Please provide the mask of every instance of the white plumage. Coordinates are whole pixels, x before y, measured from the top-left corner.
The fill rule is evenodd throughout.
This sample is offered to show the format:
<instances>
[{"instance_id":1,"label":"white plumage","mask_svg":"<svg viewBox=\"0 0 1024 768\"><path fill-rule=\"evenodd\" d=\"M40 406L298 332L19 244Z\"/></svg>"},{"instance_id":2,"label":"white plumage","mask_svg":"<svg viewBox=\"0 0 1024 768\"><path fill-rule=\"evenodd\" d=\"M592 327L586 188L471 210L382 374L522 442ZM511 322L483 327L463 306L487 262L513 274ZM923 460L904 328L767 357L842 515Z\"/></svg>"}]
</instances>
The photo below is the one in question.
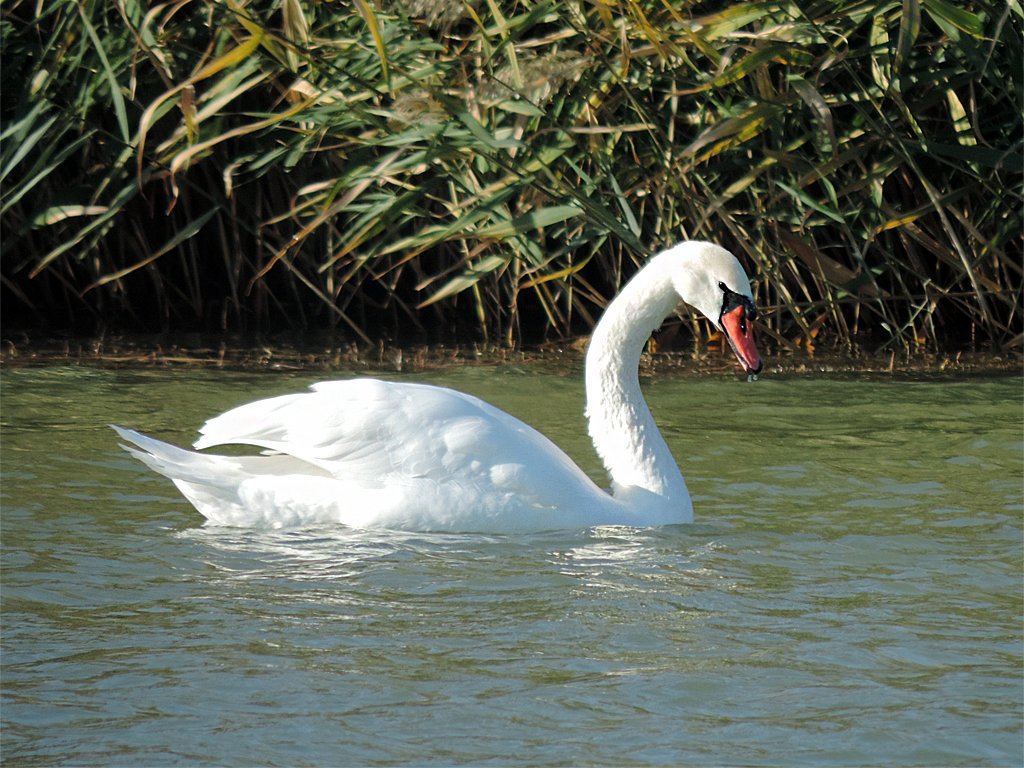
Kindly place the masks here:
<instances>
[{"instance_id":1,"label":"white plumage","mask_svg":"<svg viewBox=\"0 0 1024 768\"><path fill-rule=\"evenodd\" d=\"M350 526L445 531L512 532L617 524L641 526L690 521L693 514L686 486L644 403L637 379L637 363L647 337L682 298L721 325L724 289L750 298L748 280L733 256L715 245L687 242L652 259L611 303L595 332L587 357L587 394L591 436L614 481L611 495L600 489L567 455L533 427L474 397L443 387L363 379L318 383L308 392L265 399L237 407L205 423L195 449L240 443L263 449L263 455L238 457L206 454L185 450L117 426L129 452L171 480L212 525L280 527L332 523ZM737 340L730 335L742 363L752 372L761 369L751 338Z\"/></svg>"}]
</instances>

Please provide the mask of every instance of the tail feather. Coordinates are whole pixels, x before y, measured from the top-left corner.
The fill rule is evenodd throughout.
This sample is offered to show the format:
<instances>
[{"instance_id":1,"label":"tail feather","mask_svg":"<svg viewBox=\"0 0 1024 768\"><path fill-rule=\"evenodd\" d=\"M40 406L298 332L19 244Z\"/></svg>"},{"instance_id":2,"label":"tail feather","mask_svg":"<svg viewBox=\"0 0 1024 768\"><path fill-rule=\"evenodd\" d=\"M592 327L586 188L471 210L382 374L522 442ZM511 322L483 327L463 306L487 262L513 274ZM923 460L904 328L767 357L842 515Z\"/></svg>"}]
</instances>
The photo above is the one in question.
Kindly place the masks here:
<instances>
[{"instance_id":1,"label":"tail feather","mask_svg":"<svg viewBox=\"0 0 1024 768\"><path fill-rule=\"evenodd\" d=\"M115 425L110 425L125 442L120 447L155 471L171 480L191 504L211 522L217 523L245 513L238 494L239 485L250 475L239 460L232 457L199 454Z\"/></svg>"},{"instance_id":2,"label":"tail feather","mask_svg":"<svg viewBox=\"0 0 1024 768\"><path fill-rule=\"evenodd\" d=\"M225 486L225 476L238 471L237 461L229 457L199 454L147 436L133 430L111 425L121 438L132 445L122 444L122 448L155 471L173 480L185 480L194 483Z\"/></svg>"},{"instance_id":3,"label":"tail feather","mask_svg":"<svg viewBox=\"0 0 1024 768\"><path fill-rule=\"evenodd\" d=\"M123 441L122 448L156 472L170 479L190 503L213 525L281 527L287 525L334 523L366 527L376 512L401 509L401 494L390 488L369 489L339 480L324 470L290 455L231 456L204 454L178 447L122 427L111 425Z\"/></svg>"}]
</instances>

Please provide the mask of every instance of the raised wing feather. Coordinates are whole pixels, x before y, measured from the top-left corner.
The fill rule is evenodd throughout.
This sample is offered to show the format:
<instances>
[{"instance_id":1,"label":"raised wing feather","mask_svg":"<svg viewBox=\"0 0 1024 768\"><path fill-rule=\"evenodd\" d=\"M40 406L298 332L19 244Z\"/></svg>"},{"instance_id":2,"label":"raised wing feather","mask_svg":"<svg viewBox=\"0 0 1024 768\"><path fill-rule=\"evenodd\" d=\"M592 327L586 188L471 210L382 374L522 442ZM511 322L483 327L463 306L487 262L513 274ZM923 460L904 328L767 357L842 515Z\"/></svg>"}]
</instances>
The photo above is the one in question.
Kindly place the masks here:
<instances>
[{"instance_id":1,"label":"raised wing feather","mask_svg":"<svg viewBox=\"0 0 1024 768\"><path fill-rule=\"evenodd\" d=\"M417 384L358 379L314 384L311 392L266 399L238 407L206 423L195 448L232 443L249 444L296 457L329 473L335 478L367 488L386 488L420 479L492 492L526 496L534 506L559 507L599 491L590 479L553 443L528 425L474 397L450 389Z\"/></svg>"}]
</instances>

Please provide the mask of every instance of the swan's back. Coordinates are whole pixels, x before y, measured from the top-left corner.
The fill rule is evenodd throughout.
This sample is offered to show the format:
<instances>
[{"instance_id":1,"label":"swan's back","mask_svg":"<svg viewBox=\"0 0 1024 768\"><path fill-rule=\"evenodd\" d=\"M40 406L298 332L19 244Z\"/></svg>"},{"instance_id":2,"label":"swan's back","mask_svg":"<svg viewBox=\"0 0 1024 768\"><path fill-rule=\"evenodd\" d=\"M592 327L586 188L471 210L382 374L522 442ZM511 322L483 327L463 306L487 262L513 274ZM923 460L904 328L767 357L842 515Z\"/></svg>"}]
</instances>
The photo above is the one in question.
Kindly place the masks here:
<instances>
[{"instance_id":1,"label":"swan's back","mask_svg":"<svg viewBox=\"0 0 1024 768\"><path fill-rule=\"evenodd\" d=\"M205 423L195 448L239 443L259 447L269 456L239 458L190 453L145 437L143 444L130 433L121 434L144 449L143 461L175 481L203 514L216 523L287 525L306 522L338 522L354 526L446 530L503 530L555 528L574 523L591 524L590 515L607 516L605 505L612 501L550 440L524 423L475 397L449 389L419 384L359 379L314 384L309 392L269 398L235 408Z\"/></svg>"},{"instance_id":2,"label":"swan's back","mask_svg":"<svg viewBox=\"0 0 1024 768\"><path fill-rule=\"evenodd\" d=\"M206 422L194 447L201 449L224 444L247 444L296 457L324 470L337 479L355 481L368 487L383 486L410 478L444 480L456 475L466 480L481 472L493 472L510 461L533 473L542 474L568 467L577 469L570 459L547 438L521 421L475 397L450 389L427 385L364 379L315 383L308 392L266 399L240 406Z\"/></svg>"}]
</instances>

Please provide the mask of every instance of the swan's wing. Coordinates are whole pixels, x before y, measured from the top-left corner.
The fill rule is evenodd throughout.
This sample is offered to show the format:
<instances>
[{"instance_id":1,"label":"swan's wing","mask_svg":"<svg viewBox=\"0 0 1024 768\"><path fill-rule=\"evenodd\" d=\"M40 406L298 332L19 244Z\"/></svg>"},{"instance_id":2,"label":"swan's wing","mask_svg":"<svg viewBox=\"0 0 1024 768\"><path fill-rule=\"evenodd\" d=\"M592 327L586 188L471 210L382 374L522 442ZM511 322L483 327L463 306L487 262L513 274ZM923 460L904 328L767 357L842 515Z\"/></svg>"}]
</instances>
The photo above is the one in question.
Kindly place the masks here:
<instances>
[{"instance_id":1,"label":"swan's wing","mask_svg":"<svg viewBox=\"0 0 1024 768\"><path fill-rule=\"evenodd\" d=\"M523 422L474 397L450 389L418 384L357 379L314 384L310 392L266 399L235 408L203 425L196 449L231 443L247 444L299 458L341 480L367 488L384 488L416 478L460 485L478 492L520 495L536 506L555 507L578 502L580 495L599 492L593 482L555 444Z\"/></svg>"}]
</instances>

